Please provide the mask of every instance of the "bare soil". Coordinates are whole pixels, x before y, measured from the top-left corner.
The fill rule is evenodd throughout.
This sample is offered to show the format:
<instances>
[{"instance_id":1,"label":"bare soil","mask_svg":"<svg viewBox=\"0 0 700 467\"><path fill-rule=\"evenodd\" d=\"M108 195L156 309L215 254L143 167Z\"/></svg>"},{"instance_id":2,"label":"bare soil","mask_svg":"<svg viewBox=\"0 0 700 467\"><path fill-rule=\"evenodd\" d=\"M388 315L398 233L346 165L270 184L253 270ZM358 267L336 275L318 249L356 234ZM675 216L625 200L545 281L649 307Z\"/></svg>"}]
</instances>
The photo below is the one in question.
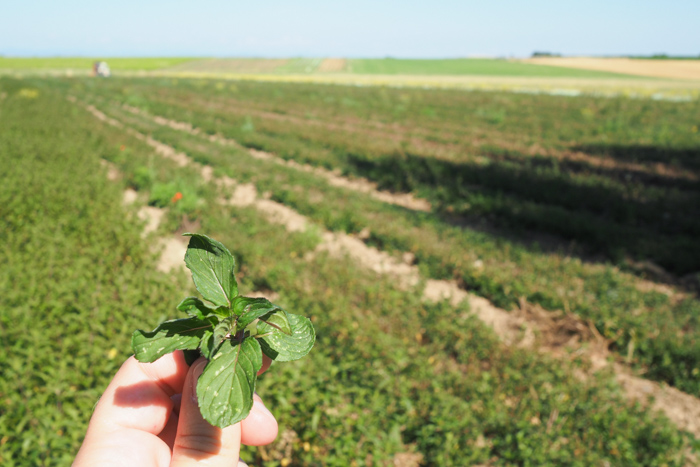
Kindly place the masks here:
<instances>
[{"instance_id":1,"label":"bare soil","mask_svg":"<svg viewBox=\"0 0 700 467\"><path fill-rule=\"evenodd\" d=\"M185 270L186 266L184 261L184 257L187 249L187 243L179 238L174 237L172 238L162 238L158 241L158 245L162 250L158 263L157 268L160 271L166 273L179 269Z\"/></svg>"},{"instance_id":2,"label":"bare soil","mask_svg":"<svg viewBox=\"0 0 700 467\"><path fill-rule=\"evenodd\" d=\"M341 72L346 70L347 64L347 60L342 58L327 58L322 61L317 70L319 72Z\"/></svg>"},{"instance_id":3,"label":"bare soil","mask_svg":"<svg viewBox=\"0 0 700 467\"><path fill-rule=\"evenodd\" d=\"M197 60L185 62L169 68L168 71L173 72L196 72L219 73L269 73L288 63L290 59L252 59L211 59Z\"/></svg>"}]
</instances>

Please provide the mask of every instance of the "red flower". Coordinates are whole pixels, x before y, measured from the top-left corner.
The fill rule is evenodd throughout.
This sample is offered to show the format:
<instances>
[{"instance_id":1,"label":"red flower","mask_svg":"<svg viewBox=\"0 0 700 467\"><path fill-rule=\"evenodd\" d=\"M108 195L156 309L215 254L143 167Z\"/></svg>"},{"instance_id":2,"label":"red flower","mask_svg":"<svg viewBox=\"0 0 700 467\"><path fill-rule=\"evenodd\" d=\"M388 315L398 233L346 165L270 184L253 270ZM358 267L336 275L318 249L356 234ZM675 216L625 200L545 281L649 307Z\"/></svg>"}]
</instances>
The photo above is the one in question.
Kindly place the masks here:
<instances>
[{"instance_id":1,"label":"red flower","mask_svg":"<svg viewBox=\"0 0 700 467\"><path fill-rule=\"evenodd\" d=\"M181 199L182 199L183 196L181 192L178 192L172 197L171 202L174 203L175 203Z\"/></svg>"}]
</instances>

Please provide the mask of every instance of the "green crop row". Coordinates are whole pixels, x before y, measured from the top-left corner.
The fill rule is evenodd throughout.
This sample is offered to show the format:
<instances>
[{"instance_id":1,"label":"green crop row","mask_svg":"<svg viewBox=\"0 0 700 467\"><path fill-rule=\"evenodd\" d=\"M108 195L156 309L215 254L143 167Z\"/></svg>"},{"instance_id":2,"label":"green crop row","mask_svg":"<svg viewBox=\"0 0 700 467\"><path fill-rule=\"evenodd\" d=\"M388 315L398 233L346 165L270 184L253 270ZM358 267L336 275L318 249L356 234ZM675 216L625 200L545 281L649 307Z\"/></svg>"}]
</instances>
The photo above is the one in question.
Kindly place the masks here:
<instances>
[{"instance_id":1,"label":"green crop row","mask_svg":"<svg viewBox=\"0 0 700 467\"><path fill-rule=\"evenodd\" d=\"M613 341L612 348L626 356L633 365L646 371L647 377L668 383L692 394L700 394L697 376L700 366L700 343L697 327L700 310L700 302L691 296L678 300L657 292L640 290L636 279L610 266L594 265L569 256L566 251L551 253L510 237L505 237L476 226L459 227L445 223L441 216L431 213L417 213L376 201L367 196L332 187L316 176L269 162L252 160L245 151L210 143L204 138L193 136L155 124L146 117L137 116L111 105L109 110L128 124L155 135L159 139L185 151L200 162L208 163L243 181L254 181L261 192L269 191L275 199L289 205L333 230L357 233L368 227L370 231L369 243L389 251L412 251L426 276L439 279L456 278L468 289L488 298L501 307L508 309L516 305L521 298L549 309L568 310L594 323L602 334Z\"/></svg>"},{"instance_id":2,"label":"green crop row","mask_svg":"<svg viewBox=\"0 0 700 467\"><path fill-rule=\"evenodd\" d=\"M507 234L525 237L540 232L574 244L577 252L590 256L602 255L620 265L630 261L651 261L682 276L700 270L700 245L693 240L700 234L700 197L697 150L700 140L697 103L674 104L616 99L564 99L556 97L439 92L314 87L316 95L306 86L242 84L236 93L191 83L170 85L165 81L112 86L111 92L124 102L170 118L187 121L206 132L224 134L249 147L268 150L283 157L370 178L386 189L417 192L431 201L437 211L469 220L484 219ZM502 120L484 120L479 115L502 115ZM401 116L394 112L399 106L405 108Z\"/></svg>"},{"instance_id":3,"label":"green crop row","mask_svg":"<svg viewBox=\"0 0 700 467\"><path fill-rule=\"evenodd\" d=\"M617 73L522 63L501 59L398 59L387 58L383 59L350 59L347 66L349 71L359 74L446 75L510 76L574 78L638 78L635 76Z\"/></svg>"}]
</instances>

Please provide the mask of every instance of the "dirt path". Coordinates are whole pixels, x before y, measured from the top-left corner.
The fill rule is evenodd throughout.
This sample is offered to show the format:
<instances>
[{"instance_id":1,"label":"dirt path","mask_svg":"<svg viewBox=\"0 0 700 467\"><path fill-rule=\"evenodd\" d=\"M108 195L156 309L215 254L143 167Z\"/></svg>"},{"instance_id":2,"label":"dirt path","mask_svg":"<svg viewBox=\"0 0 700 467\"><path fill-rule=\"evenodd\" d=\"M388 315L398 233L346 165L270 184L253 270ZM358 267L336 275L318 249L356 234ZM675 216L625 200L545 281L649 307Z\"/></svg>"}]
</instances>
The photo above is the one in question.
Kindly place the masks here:
<instances>
[{"instance_id":1,"label":"dirt path","mask_svg":"<svg viewBox=\"0 0 700 467\"><path fill-rule=\"evenodd\" d=\"M157 239L156 243L156 247L161 250L157 263L156 269L164 273L168 273L174 270L179 269L185 270L184 256L186 249L186 241L178 237L162 237ZM136 214L137 218L145 223L144 228L141 234L142 238L146 238L150 235L156 232L166 212L166 209L146 205L139 208ZM121 178L121 173L115 165L102 159L101 163L107 170L107 178L111 181L115 181ZM123 204L127 206L135 204L139 198L139 194L131 188L127 188L123 194Z\"/></svg>"},{"instance_id":2,"label":"dirt path","mask_svg":"<svg viewBox=\"0 0 700 467\"><path fill-rule=\"evenodd\" d=\"M346 71L347 64L347 60L343 58L325 58L321 63L316 71L319 72L339 72Z\"/></svg>"},{"instance_id":3,"label":"dirt path","mask_svg":"<svg viewBox=\"0 0 700 467\"><path fill-rule=\"evenodd\" d=\"M540 57L521 60L523 62L542 65L602 71L642 76L690 80L700 80L700 60L666 60L615 58L585 57Z\"/></svg>"},{"instance_id":4,"label":"dirt path","mask_svg":"<svg viewBox=\"0 0 700 467\"><path fill-rule=\"evenodd\" d=\"M330 232L315 226L321 233L321 240L312 256L324 252L334 257L348 257L367 269L395 278L400 286L406 290L424 284L423 298L429 301L449 300L454 305L466 300L472 313L492 328L505 344L527 348L564 359L576 348L576 355L583 355L590 361L592 372L610 367L628 399L639 402L663 413L681 429L691 432L696 438L700 438L700 399L664 385L632 375L629 369L619 364L610 364L609 344L597 331L594 326L573 315L547 311L538 306L522 302L520 308L511 312L498 308L485 299L471 294L461 289L453 281L423 280L416 266L367 245L357 238L341 232ZM270 222L280 224L291 232L308 230L313 224L305 217L285 205L259 197L253 184L241 184L229 177L221 177L216 180L223 194L222 203L237 206L253 206ZM142 135L143 139L164 157L169 158L178 153L175 149ZM211 170L191 160L181 152L185 164L199 170L203 177L211 177ZM99 119L124 128L121 123L108 117L93 107L87 106L88 110ZM128 129L130 133L140 134L136 130ZM184 258L184 249L177 257Z\"/></svg>"}]
</instances>

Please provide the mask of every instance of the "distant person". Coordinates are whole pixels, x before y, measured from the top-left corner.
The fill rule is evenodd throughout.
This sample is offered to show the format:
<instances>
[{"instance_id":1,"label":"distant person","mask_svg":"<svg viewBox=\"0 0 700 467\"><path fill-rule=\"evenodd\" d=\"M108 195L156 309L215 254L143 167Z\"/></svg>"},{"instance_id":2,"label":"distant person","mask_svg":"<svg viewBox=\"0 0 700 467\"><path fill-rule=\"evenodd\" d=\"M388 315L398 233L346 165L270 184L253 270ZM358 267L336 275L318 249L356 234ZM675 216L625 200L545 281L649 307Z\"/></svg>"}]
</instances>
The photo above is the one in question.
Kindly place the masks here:
<instances>
[{"instance_id":1,"label":"distant person","mask_svg":"<svg viewBox=\"0 0 700 467\"><path fill-rule=\"evenodd\" d=\"M208 465L213 466L248 466L238 458L241 444L256 446L269 444L277 437L278 423L256 394L253 407L248 417L241 422L223 429L211 425L202 418L195 393L196 383L206 363L205 358L200 358L190 368L186 363L182 351L175 351L152 363L140 363L132 356L124 363L107 388L95 408L83 443L72 467L92 467L106 465L122 465L130 467L156 467ZM268 368L271 360L265 358L261 372Z\"/></svg>"},{"instance_id":2,"label":"distant person","mask_svg":"<svg viewBox=\"0 0 700 467\"><path fill-rule=\"evenodd\" d=\"M100 77L109 77L111 76L111 72L109 67L107 63L103 61L99 61L101 62L97 62L96 71L96 75Z\"/></svg>"}]
</instances>

